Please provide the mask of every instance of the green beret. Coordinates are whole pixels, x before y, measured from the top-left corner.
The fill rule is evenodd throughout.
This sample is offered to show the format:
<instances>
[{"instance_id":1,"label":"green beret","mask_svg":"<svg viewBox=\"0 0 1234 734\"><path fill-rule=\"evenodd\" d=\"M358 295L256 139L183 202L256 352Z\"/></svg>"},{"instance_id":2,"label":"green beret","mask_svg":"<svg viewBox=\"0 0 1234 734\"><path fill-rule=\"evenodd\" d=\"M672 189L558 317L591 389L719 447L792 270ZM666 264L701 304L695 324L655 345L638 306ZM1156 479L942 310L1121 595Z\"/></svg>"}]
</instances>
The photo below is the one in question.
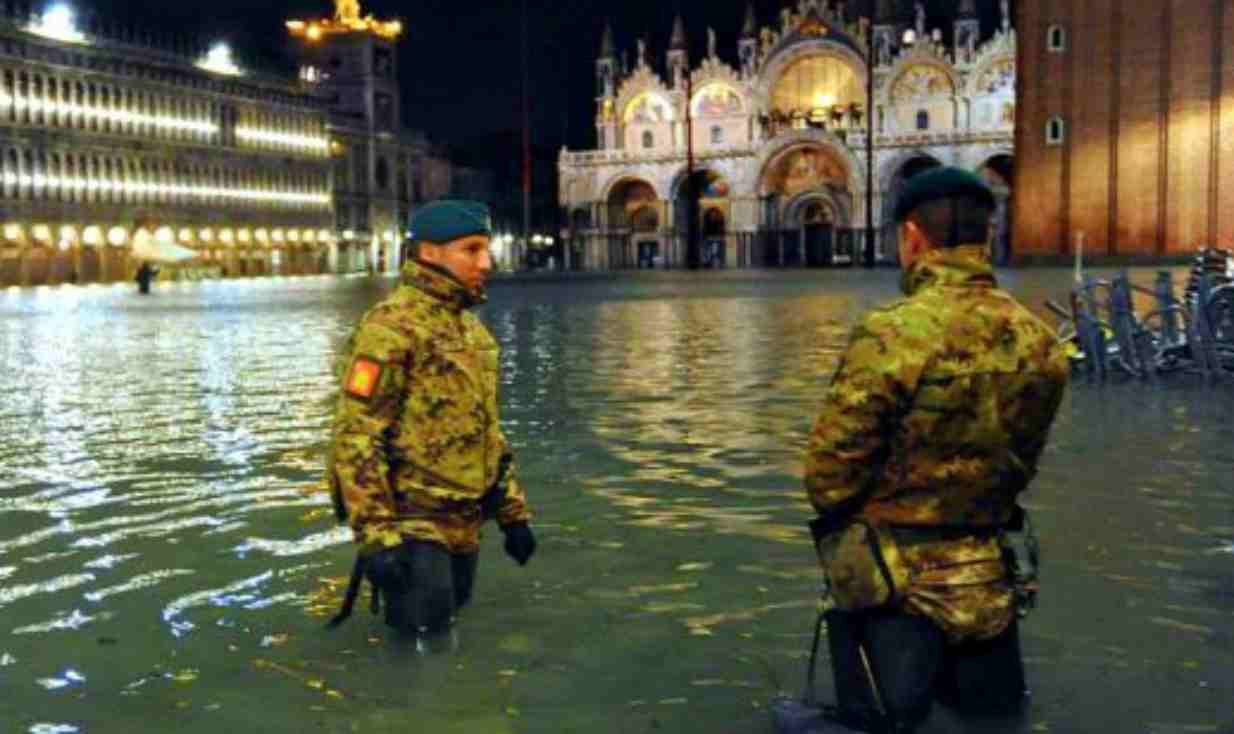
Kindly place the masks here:
<instances>
[{"instance_id":1,"label":"green beret","mask_svg":"<svg viewBox=\"0 0 1234 734\"><path fill-rule=\"evenodd\" d=\"M988 185L978 176L968 171L953 167L938 167L921 173L909 179L895 208L894 219L896 223L903 223L916 208L933 200L966 197L974 197L994 210L996 204L994 196Z\"/></svg>"},{"instance_id":2,"label":"green beret","mask_svg":"<svg viewBox=\"0 0 1234 734\"><path fill-rule=\"evenodd\" d=\"M438 244L445 244L461 238L476 235L491 235L492 227L489 208L483 203L465 200L438 200L425 205L414 213L410 222L410 239L414 241L426 241Z\"/></svg>"}]
</instances>

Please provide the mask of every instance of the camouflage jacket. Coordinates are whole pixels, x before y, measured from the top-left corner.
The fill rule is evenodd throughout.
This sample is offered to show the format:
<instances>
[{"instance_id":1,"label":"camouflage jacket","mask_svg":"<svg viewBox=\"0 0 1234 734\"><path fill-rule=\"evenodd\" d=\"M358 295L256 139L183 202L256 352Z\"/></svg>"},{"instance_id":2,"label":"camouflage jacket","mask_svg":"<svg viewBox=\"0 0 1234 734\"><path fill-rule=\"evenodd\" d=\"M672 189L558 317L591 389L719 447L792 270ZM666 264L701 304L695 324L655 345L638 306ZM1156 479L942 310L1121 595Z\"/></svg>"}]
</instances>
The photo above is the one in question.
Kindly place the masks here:
<instances>
[{"instance_id":1,"label":"camouflage jacket","mask_svg":"<svg viewBox=\"0 0 1234 734\"><path fill-rule=\"evenodd\" d=\"M498 346L486 328L468 309L480 300L449 274L432 266L413 262L404 267L401 286L364 316L351 341L333 426L328 477L341 493L356 540L368 549L397 546L407 537L441 543L454 552L474 552L483 520L478 502L497 480L503 456L511 451L498 423ZM497 509L497 520L502 525L529 520L530 514L512 462L508 462L505 500Z\"/></svg>"},{"instance_id":2,"label":"camouflage jacket","mask_svg":"<svg viewBox=\"0 0 1234 734\"><path fill-rule=\"evenodd\" d=\"M996 531L1010 520L1017 498L1033 477L1068 378L1068 363L1050 327L998 287L984 247L972 245L928 252L905 271L902 286L908 297L869 314L855 330L810 436L806 457L805 488L824 525L836 532L857 518L881 527L903 526L949 531L933 537L919 529L889 562L891 574L907 581L894 603L935 620L953 640L990 638L1004 630L1014 613L1011 590L1003 565ZM864 584L863 579L831 579L833 583Z\"/></svg>"}]
</instances>

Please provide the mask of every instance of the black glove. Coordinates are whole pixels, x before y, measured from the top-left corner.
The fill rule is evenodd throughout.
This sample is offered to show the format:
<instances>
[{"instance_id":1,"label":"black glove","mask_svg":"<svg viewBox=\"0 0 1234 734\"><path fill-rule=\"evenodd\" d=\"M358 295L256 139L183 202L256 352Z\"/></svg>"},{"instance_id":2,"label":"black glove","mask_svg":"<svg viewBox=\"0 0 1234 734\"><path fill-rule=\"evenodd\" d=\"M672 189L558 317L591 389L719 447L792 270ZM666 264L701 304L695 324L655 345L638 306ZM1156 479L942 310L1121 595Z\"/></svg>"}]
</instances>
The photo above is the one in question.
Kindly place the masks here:
<instances>
[{"instance_id":1,"label":"black glove","mask_svg":"<svg viewBox=\"0 0 1234 734\"><path fill-rule=\"evenodd\" d=\"M536 545L534 535L526 522L517 522L501 527L505 537L504 548L507 554L521 565L525 565L534 553Z\"/></svg>"}]
</instances>

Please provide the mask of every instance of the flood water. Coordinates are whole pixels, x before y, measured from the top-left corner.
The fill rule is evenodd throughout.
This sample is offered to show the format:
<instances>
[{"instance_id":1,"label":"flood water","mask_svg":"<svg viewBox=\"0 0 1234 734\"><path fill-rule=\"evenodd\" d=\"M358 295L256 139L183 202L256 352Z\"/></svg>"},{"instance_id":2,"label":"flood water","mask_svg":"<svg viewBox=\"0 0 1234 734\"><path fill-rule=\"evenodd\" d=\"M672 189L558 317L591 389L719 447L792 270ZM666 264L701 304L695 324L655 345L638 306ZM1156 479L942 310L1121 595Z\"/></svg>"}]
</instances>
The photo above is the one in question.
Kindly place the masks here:
<instances>
[{"instance_id":1,"label":"flood water","mask_svg":"<svg viewBox=\"0 0 1234 734\"><path fill-rule=\"evenodd\" d=\"M88 732L446 732L489 733L771 732L766 703L774 693L801 691L819 578L804 524L811 514L799 482L805 438L854 318L897 293L894 271L833 272L668 274L557 282L498 282L481 314L503 347L503 414L535 512L540 551L525 569L503 556L496 530L486 533L475 600L460 622L457 651L425 657L392 640L362 603L348 625L326 632L351 566L352 548L316 487L331 405L333 352L359 315L392 285L390 280L316 278L163 285L143 299L129 286L0 291L0 732ZM1022 633L1033 701L1024 722L963 728L939 709L925 731L1234 733L1234 389L1180 376L1161 386L1072 384L1027 501L1043 541L1043 592ZM1005 272L1004 283L1035 306L1066 291L1069 274L1061 269ZM830 674L822 661L819 692L830 698Z\"/></svg>"}]
</instances>

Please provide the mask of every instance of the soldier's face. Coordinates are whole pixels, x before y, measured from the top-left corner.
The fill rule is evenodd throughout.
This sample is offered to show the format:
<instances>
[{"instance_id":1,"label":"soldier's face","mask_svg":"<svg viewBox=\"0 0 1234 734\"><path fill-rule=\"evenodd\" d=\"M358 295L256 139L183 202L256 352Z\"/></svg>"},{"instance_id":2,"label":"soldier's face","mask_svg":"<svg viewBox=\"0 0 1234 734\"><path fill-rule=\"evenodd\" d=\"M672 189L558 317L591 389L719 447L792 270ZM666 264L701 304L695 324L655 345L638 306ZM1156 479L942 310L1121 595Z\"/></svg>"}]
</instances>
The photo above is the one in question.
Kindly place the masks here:
<instances>
[{"instance_id":1,"label":"soldier's face","mask_svg":"<svg viewBox=\"0 0 1234 734\"><path fill-rule=\"evenodd\" d=\"M474 235L442 245L422 243L419 257L425 261L444 268L468 288L475 291L483 288L492 269L492 261L489 248L490 244L490 237L483 235Z\"/></svg>"}]
</instances>

